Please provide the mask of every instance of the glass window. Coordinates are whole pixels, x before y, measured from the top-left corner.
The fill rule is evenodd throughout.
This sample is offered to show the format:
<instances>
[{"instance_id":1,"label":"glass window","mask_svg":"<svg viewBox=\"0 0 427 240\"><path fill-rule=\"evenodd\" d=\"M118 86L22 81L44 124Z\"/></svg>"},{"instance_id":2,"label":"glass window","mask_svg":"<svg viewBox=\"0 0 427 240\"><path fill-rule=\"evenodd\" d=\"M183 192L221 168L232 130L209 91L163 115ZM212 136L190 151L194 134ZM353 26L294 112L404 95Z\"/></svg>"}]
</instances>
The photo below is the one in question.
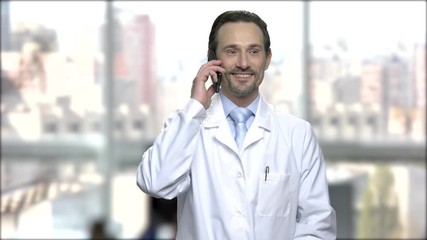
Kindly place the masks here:
<instances>
[{"instance_id":1,"label":"glass window","mask_svg":"<svg viewBox=\"0 0 427 240\"><path fill-rule=\"evenodd\" d=\"M1 238L87 238L92 222L104 214L103 195L102 189L105 179L99 166L102 147L105 137L102 129L104 106L102 102L102 79L96 62L102 60L103 54L100 43L102 39L100 28L105 22L105 2L65 2L1 1L1 58L2 62L1 75L2 90L1 95L1 136L2 140L1 183Z\"/></svg>"},{"instance_id":2,"label":"glass window","mask_svg":"<svg viewBox=\"0 0 427 240\"><path fill-rule=\"evenodd\" d=\"M154 114L155 132L157 133L167 115L179 108L188 100L192 81L201 64L207 61L207 51L208 37L213 20L222 12L231 9L242 9L241 2L228 1L226 5L216 2L194 2L176 1L165 2L146 1L142 2L116 2L116 15L120 34L118 42L124 43L118 47L116 64L119 66L116 73L124 82L144 85L137 88L140 104L149 104L150 110ZM244 8L256 12L267 21L271 37L273 58L262 88L268 100L297 115L301 115L302 95L302 59L301 55L302 47L302 4L298 2L259 2L253 1L245 3Z\"/></svg>"},{"instance_id":3,"label":"glass window","mask_svg":"<svg viewBox=\"0 0 427 240\"><path fill-rule=\"evenodd\" d=\"M148 228L155 208L171 209L171 202L156 202L141 192L135 184L135 171L144 152L159 132L167 116L183 106L189 98L192 81L201 65L206 62L208 37L213 20L222 12L232 9L245 9L256 13L266 20L271 37L273 58L260 89L268 101L285 111L310 121L319 139L327 162L332 206L337 210L339 238L423 238L425 234L425 130L425 83L426 21L425 2L416 2L238 1L145 1L26 2L1 0L1 79L2 83L1 106L2 159L1 164L1 238L85 238L101 232L119 238L138 238ZM164 229L167 236L173 236L173 229ZM387 218L386 234L377 230L384 226Z\"/></svg>"},{"instance_id":4,"label":"glass window","mask_svg":"<svg viewBox=\"0 0 427 240\"><path fill-rule=\"evenodd\" d=\"M310 120L321 143L328 165L328 178L330 185L331 202L337 212L338 238L401 239L425 238L426 215L418 213L425 210L425 154L426 126L425 113L426 55L426 3L410 1L380 2L352 2L314 1L309 4L310 13L309 34L310 38L309 93Z\"/></svg>"},{"instance_id":5,"label":"glass window","mask_svg":"<svg viewBox=\"0 0 427 240\"><path fill-rule=\"evenodd\" d=\"M324 140L365 141L398 141L425 142L426 133L425 108L425 36L426 32L424 3L420 2L327 2L310 3L310 34L311 53L310 76L310 107L312 116L315 121L319 137Z\"/></svg>"},{"instance_id":6,"label":"glass window","mask_svg":"<svg viewBox=\"0 0 427 240\"><path fill-rule=\"evenodd\" d=\"M29 235L49 238L74 237L78 238L90 236L90 226L102 228L102 222L91 225L100 217L109 216L111 221L106 225L107 231L120 238L136 238L147 227L148 203L135 184L135 169L143 152L158 133L167 115L179 108L188 100L192 81L200 66L206 61L208 37L213 19L224 10L243 8L240 1L230 2L226 5L215 2L135 2L131 1L103 2L2 2L2 85L7 86L2 93L2 149L7 149L2 155L2 202L8 202L2 211L2 237L24 237ZM246 2L244 8L256 12L268 22L272 41L273 58L262 89L269 101L274 103L284 110L299 115L303 115L302 74L302 4L298 2L263 2ZM56 194L30 204L25 209L18 206L38 183ZM105 18L107 6L113 6L112 16ZM112 60L113 76L106 75ZM113 39L106 39L107 29L114 34ZM108 58L108 50L112 50L112 59ZM18 178L19 174L26 172L25 178ZM110 129L105 130L105 124L110 124ZM41 227L40 219L44 220Z\"/></svg>"}]
</instances>

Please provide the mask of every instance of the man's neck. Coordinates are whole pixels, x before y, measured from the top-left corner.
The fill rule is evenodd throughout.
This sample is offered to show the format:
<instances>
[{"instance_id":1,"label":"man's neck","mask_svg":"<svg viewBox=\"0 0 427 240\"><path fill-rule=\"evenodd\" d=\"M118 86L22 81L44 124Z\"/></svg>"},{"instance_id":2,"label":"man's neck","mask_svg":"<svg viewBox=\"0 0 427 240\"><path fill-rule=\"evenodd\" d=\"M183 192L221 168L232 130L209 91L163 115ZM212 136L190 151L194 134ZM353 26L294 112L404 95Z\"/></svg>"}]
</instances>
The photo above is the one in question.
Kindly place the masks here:
<instances>
[{"instance_id":1,"label":"man's neck","mask_svg":"<svg viewBox=\"0 0 427 240\"><path fill-rule=\"evenodd\" d=\"M229 96L225 93L222 93L235 104L239 107L246 107L250 105L257 97L259 93L257 92L255 92L251 94L251 95L243 97L237 97L233 95Z\"/></svg>"}]
</instances>

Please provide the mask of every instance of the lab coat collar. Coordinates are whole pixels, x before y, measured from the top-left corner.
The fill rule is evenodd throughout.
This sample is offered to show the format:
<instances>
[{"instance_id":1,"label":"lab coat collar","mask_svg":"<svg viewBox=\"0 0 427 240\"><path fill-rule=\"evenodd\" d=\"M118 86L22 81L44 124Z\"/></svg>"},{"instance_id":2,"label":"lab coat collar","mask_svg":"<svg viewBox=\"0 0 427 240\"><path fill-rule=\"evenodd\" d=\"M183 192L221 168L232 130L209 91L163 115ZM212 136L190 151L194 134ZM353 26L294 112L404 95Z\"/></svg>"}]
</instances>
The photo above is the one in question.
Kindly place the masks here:
<instances>
[{"instance_id":1,"label":"lab coat collar","mask_svg":"<svg viewBox=\"0 0 427 240\"><path fill-rule=\"evenodd\" d=\"M212 99L210 108L207 111L207 116L204 122L204 128L218 128L218 132L215 133L215 137L221 142L229 146L237 152L239 152L230 131L226 117L224 113L222 104L221 99L217 93ZM242 149L246 148L246 147L264 137L264 131L271 131L273 121L271 120L272 114L271 106L261 97L258 106L257 113L251 127L250 127L243 143Z\"/></svg>"},{"instance_id":2,"label":"lab coat collar","mask_svg":"<svg viewBox=\"0 0 427 240\"><path fill-rule=\"evenodd\" d=\"M261 97L258 106L257 113L253 122L247 133L243 143L242 146L242 150L244 149L253 143L263 138L265 134L266 131L270 132L272 128L272 115L271 108L268 103L264 101L264 100L261 95Z\"/></svg>"},{"instance_id":3,"label":"lab coat collar","mask_svg":"<svg viewBox=\"0 0 427 240\"><path fill-rule=\"evenodd\" d=\"M207 117L206 117L204 126L207 128L217 127L222 123L220 122L227 123L226 118L224 115L223 110L221 99L219 96L219 94L215 94L212 99L210 108L207 111Z\"/></svg>"},{"instance_id":4,"label":"lab coat collar","mask_svg":"<svg viewBox=\"0 0 427 240\"><path fill-rule=\"evenodd\" d=\"M207 117L205 120L205 128L209 128L218 127L223 124L228 124L226 118L226 117L223 113L223 108L221 100L219 94L215 94L212 99L210 108L207 111ZM260 100L258 106L257 113L254 120L253 125L260 127L270 132L272 123L271 120L271 106L266 102L262 96L260 96Z\"/></svg>"}]
</instances>

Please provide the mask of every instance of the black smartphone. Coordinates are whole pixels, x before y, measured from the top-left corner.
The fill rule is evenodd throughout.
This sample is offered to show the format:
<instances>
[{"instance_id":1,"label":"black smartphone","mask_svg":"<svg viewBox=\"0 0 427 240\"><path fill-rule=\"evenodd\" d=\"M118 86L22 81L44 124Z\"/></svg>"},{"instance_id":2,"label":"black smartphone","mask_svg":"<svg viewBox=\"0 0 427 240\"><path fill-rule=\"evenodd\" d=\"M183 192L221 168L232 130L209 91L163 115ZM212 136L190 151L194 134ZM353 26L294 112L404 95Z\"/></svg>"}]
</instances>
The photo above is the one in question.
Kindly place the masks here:
<instances>
[{"instance_id":1,"label":"black smartphone","mask_svg":"<svg viewBox=\"0 0 427 240\"><path fill-rule=\"evenodd\" d=\"M218 83L214 83L215 92L218 93L220 91L220 87L222 75L220 72L217 72ZM215 52L210 50L208 52L208 61L215 60L217 59L216 56Z\"/></svg>"}]
</instances>

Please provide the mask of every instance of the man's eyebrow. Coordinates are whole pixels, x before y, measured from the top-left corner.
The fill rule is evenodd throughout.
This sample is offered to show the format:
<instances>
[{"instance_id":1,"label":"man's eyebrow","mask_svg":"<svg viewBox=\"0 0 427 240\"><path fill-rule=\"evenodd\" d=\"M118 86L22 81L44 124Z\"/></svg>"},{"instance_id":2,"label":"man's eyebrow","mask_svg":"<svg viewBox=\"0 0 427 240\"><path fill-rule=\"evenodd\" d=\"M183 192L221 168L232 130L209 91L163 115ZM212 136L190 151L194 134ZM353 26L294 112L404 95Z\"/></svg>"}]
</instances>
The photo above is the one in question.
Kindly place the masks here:
<instances>
[{"instance_id":1,"label":"man's eyebrow","mask_svg":"<svg viewBox=\"0 0 427 240\"><path fill-rule=\"evenodd\" d=\"M231 48L237 48L237 44L228 44L230 45L226 45L222 48L224 49Z\"/></svg>"},{"instance_id":2,"label":"man's eyebrow","mask_svg":"<svg viewBox=\"0 0 427 240\"><path fill-rule=\"evenodd\" d=\"M253 48L258 47L263 48L263 45L255 43L253 44L252 45L251 43L250 48Z\"/></svg>"}]
</instances>

